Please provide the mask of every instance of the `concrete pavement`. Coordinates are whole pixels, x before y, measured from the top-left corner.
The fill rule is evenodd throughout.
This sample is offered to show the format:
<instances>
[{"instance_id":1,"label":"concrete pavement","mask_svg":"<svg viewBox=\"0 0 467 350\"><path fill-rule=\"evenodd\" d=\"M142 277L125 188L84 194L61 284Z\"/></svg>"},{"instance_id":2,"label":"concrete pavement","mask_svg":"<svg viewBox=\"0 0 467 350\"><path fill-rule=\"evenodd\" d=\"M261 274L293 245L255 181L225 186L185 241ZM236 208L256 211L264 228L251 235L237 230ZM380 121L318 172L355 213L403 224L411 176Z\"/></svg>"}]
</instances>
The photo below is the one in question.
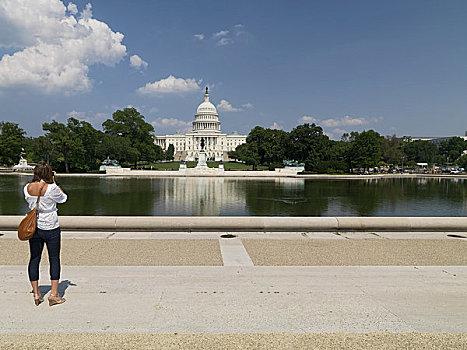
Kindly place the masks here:
<instances>
[{"instance_id":1,"label":"concrete pavement","mask_svg":"<svg viewBox=\"0 0 467 350\"><path fill-rule=\"evenodd\" d=\"M388 350L411 349L434 349L438 350L449 349L465 349L467 334L397 333L384 333L357 334L341 333L305 333L283 334L254 333L242 334L45 334L23 335L0 335L0 341L4 350L15 349L58 349L62 350L91 349L220 349L287 349L384 349Z\"/></svg>"},{"instance_id":2,"label":"concrete pavement","mask_svg":"<svg viewBox=\"0 0 467 350\"><path fill-rule=\"evenodd\" d=\"M24 266L4 266L0 276L0 333L226 333L312 333L335 332L363 333L372 332L416 332L449 333L464 332L467 328L467 266L400 267L224 267L88 266L64 266L60 292L69 300L64 304L50 308L44 303L38 307L34 306ZM40 284L44 293L48 290L47 269L44 265Z\"/></svg>"},{"instance_id":3,"label":"concrete pavement","mask_svg":"<svg viewBox=\"0 0 467 350\"><path fill-rule=\"evenodd\" d=\"M27 277L27 243L16 241L14 232L2 232L0 238L0 348L128 348L263 348L389 348L467 348L467 239L448 236L453 233L306 233L242 233L236 238L220 238L220 233L121 233L63 232L61 293L68 299L66 303L50 308L46 303L35 307ZM48 267L44 255L40 284L43 295L49 291Z\"/></svg>"},{"instance_id":4,"label":"concrete pavement","mask_svg":"<svg viewBox=\"0 0 467 350\"><path fill-rule=\"evenodd\" d=\"M62 243L62 261L63 265L114 266L234 266L342 266L379 265L383 266L450 265L467 266L467 239L451 237L444 233L417 233L418 240L411 238L412 233L400 233L387 236L382 233L339 233L293 234L277 233L262 234L254 233L238 233L236 238L221 238L221 233L199 233L195 234L179 233L108 233L104 235L100 233L64 232ZM28 261L28 244L13 237L17 234L9 232L0 237L0 265L26 265ZM44 248L43 263L47 264L46 252Z\"/></svg>"}]
</instances>

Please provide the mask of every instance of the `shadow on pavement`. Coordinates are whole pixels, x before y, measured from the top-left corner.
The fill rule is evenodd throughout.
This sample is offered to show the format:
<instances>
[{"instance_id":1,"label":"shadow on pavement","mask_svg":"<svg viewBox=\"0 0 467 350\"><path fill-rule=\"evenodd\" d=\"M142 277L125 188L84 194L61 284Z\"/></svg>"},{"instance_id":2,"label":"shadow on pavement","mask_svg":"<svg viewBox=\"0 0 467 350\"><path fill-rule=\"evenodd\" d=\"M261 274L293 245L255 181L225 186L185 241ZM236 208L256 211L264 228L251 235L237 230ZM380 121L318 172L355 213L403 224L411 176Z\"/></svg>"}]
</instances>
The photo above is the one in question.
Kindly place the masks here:
<instances>
[{"instance_id":1,"label":"shadow on pavement","mask_svg":"<svg viewBox=\"0 0 467 350\"><path fill-rule=\"evenodd\" d=\"M62 297L65 296L66 290L69 286L77 286L77 285L68 280L64 280L59 283L58 290L59 293ZM41 285L40 284L39 289L42 295L44 295L48 293L51 289L51 285Z\"/></svg>"}]
</instances>

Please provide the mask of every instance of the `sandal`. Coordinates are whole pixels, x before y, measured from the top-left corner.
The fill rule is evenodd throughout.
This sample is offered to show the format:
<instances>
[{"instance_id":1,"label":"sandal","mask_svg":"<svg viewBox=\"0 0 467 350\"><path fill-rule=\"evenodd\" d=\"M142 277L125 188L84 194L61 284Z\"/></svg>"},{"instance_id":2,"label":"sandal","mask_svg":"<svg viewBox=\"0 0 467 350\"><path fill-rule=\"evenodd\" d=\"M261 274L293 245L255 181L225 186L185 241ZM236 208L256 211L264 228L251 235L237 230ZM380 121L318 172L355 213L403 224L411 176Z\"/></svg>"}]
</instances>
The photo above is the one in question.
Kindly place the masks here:
<instances>
[{"instance_id":1,"label":"sandal","mask_svg":"<svg viewBox=\"0 0 467 350\"><path fill-rule=\"evenodd\" d=\"M57 305L55 304L61 304L65 302L66 300L66 299L59 296L59 294L53 295L54 294L50 294L49 298L48 296L49 306Z\"/></svg>"},{"instance_id":2,"label":"sandal","mask_svg":"<svg viewBox=\"0 0 467 350\"><path fill-rule=\"evenodd\" d=\"M44 300L41 294L34 294L34 301L36 306L39 306Z\"/></svg>"}]
</instances>

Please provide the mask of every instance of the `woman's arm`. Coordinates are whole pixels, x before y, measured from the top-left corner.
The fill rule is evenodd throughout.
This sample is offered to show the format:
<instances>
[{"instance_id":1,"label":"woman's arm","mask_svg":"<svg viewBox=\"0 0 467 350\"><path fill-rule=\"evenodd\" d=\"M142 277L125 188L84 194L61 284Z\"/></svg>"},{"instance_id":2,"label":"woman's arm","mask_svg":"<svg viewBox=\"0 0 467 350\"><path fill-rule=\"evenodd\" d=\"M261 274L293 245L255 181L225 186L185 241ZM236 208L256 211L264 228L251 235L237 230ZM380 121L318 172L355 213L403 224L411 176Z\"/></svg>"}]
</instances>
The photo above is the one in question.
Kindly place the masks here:
<instances>
[{"instance_id":1,"label":"woman's arm","mask_svg":"<svg viewBox=\"0 0 467 350\"><path fill-rule=\"evenodd\" d=\"M53 183L57 186L54 186L54 187L50 193L50 195L54 201L55 200L58 203L65 203L67 200L67 196L65 192L60 188L56 180L55 175L55 171L53 177Z\"/></svg>"},{"instance_id":2,"label":"woman's arm","mask_svg":"<svg viewBox=\"0 0 467 350\"><path fill-rule=\"evenodd\" d=\"M57 186L63 194L64 193L65 193L61 188L59 184L56 179L56 173L57 172L53 171L53 183L57 185Z\"/></svg>"}]
</instances>

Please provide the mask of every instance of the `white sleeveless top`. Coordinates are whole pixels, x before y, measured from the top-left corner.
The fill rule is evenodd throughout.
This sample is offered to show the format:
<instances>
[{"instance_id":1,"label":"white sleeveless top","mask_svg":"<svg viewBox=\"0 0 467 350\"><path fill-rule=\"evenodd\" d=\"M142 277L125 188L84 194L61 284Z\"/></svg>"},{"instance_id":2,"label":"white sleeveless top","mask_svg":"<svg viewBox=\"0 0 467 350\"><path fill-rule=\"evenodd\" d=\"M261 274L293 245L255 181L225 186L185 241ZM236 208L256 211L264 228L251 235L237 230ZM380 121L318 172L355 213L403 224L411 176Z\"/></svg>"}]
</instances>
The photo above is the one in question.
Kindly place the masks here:
<instances>
[{"instance_id":1,"label":"white sleeveless top","mask_svg":"<svg viewBox=\"0 0 467 350\"><path fill-rule=\"evenodd\" d=\"M62 192L59 187L55 184L49 184L44 195L40 197L38 208L39 214L37 220L37 228L45 230L51 230L59 227L58 217L57 212L56 203L64 203L67 199L67 195ZM25 184L24 191L25 198L28 203L30 210L34 208L37 200L37 196L33 196L28 193L27 188L29 184Z\"/></svg>"}]
</instances>

